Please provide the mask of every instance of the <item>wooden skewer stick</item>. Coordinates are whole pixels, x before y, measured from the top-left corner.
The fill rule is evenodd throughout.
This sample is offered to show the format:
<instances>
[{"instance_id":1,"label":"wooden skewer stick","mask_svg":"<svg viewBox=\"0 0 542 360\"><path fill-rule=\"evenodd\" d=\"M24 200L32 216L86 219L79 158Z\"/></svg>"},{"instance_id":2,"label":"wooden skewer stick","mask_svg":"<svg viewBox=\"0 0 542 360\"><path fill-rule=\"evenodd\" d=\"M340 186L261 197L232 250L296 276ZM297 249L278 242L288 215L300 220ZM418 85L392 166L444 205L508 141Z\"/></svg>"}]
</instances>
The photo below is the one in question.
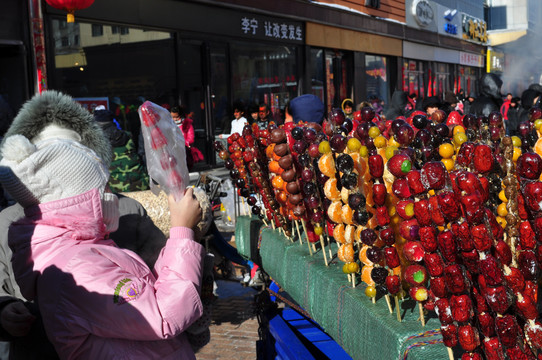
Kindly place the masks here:
<instances>
[{"instance_id":1,"label":"wooden skewer stick","mask_svg":"<svg viewBox=\"0 0 542 360\"><path fill-rule=\"evenodd\" d=\"M454 360L454 357L452 348L447 347L448 357L449 355L449 360Z\"/></svg>"},{"instance_id":2,"label":"wooden skewer stick","mask_svg":"<svg viewBox=\"0 0 542 360\"><path fill-rule=\"evenodd\" d=\"M420 315L420 319L423 327L425 327L425 322L423 306L421 302L418 302L419 309Z\"/></svg>"},{"instance_id":3,"label":"wooden skewer stick","mask_svg":"<svg viewBox=\"0 0 542 360\"><path fill-rule=\"evenodd\" d=\"M315 252L316 254L317 250L315 244L316 243L312 243L312 248L314 253Z\"/></svg>"},{"instance_id":4,"label":"wooden skewer stick","mask_svg":"<svg viewBox=\"0 0 542 360\"><path fill-rule=\"evenodd\" d=\"M329 238L330 237L326 235L326 241L328 245L328 249L330 258L331 259L333 258L333 254L331 248L331 242Z\"/></svg>"},{"instance_id":5,"label":"wooden skewer stick","mask_svg":"<svg viewBox=\"0 0 542 360\"><path fill-rule=\"evenodd\" d=\"M355 273L350 274L352 275L351 279L352 283L352 287L355 288L356 286L356 278Z\"/></svg>"},{"instance_id":6,"label":"wooden skewer stick","mask_svg":"<svg viewBox=\"0 0 542 360\"><path fill-rule=\"evenodd\" d=\"M312 257L313 254L313 250L312 252L311 244L309 240L307 232L306 227L305 221L302 219L301 221L304 232L307 240L307 244L309 249L309 252Z\"/></svg>"},{"instance_id":7,"label":"wooden skewer stick","mask_svg":"<svg viewBox=\"0 0 542 360\"><path fill-rule=\"evenodd\" d=\"M375 304L376 302L376 296L372 297L372 303Z\"/></svg>"},{"instance_id":8,"label":"wooden skewer stick","mask_svg":"<svg viewBox=\"0 0 542 360\"><path fill-rule=\"evenodd\" d=\"M386 301L390 314L394 313L393 312L393 311L390 300L388 293L387 295L386 293L385 298Z\"/></svg>"},{"instance_id":9,"label":"wooden skewer stick","mask_svg":"<svg viewBox=\"0 0 542 360\"><path fill-rule=\"evenodd\" d=\"M320 241L322 248L323 255L324 257L325 265L328 266L328 262L327 258L326 251L324 244L324 240L322 235L320 235Z\"/></svg>"},{"instance_id":10,"label":"wooden skewer stick","mask_svg":"<svg viewBox=\"0 0 542 360\"><path fill-rule=\"evenodd\" d=\"M300 233L299 224L298 226L298 221L294 220L294 221L296 228L299 239L300 244L303 244L302 238Z\"/></svg>"},{"instance_id":11,"label":"wooden skewer stick","mask_svg":"<svg viewBox=\"0 0 542 360\"><path fill-rule=\"evenodd\" d=\"M402 320L400 312L400 308L399 299L397 295L394 296L395 301L395 305L397 316L397 320L400 322L402 322Z\"/></svg>"}]
</instances>

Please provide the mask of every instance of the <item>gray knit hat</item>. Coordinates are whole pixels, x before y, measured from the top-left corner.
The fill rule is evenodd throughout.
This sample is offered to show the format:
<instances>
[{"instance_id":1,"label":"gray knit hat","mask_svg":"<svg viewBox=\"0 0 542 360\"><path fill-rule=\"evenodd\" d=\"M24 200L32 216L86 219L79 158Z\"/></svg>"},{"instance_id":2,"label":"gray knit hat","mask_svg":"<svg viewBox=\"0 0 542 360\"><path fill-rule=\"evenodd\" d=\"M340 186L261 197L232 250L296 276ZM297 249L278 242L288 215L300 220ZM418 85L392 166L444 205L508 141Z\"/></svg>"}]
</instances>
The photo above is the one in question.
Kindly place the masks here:
<instances>
[{"instance_id":1,"label":"gray knit hat","mask_svg":"<svg viewBox=\"0 0 542 360\"><path fill-rule=\"evenodd\" d=\"M60 129L65 129L69 130L78 137L74 139L95 152L104 162L109 167L112 157L112 150L110 142L94 119L93 115L80 105L69 96L53 90L47 90L35 96L24 104L6 133L4 139L0 145L2 146L7 138L18 133L35 143L40 140L40 135L45 129L53 127Z\"/></svg>"},{"instance_id":2,"label":"gray knit hat","mask_svg":"<svg viewBox=\"0 0 542 360\"><path fill-rule=\"evenodd\" d=\"M67 198L98 188L102 194L109 177L107 168L100 157L92 150L71 139L61 138L49 138L39 141L35 145L22 135L14 135L6 138L1 149L2 157L0 164L0 182L6 191L25 208L41 203Z\"/></svg>"}]
</instances>

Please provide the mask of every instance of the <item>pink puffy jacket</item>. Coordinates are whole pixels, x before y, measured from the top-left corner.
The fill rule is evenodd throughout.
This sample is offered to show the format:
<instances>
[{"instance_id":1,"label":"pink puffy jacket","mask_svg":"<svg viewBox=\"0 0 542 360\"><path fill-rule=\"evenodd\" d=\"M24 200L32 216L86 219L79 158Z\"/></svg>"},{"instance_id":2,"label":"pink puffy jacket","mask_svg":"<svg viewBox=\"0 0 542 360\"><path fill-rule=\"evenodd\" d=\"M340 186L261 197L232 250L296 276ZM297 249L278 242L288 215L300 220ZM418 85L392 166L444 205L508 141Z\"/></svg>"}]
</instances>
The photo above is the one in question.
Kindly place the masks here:
<instances>
[{"instance_id":1,"label":"pink puffy jacket","mask_svg":"<svg viewBox=\"0 0 542 360\"><path fill-rule=\"evenodd\" d=\"M195 359L194 354L183 332L202 315L202 305L199 294L202 275L202 261L205 248L192 240L194 235L191 229L179 227L170 229L170 238L160 254L153 271L132 251L118 248L112 241L105 239L101 202L99 193L96 189L74 197L41 204L25 210L26 217L9 228L9 244L13 251L13 265L16 278L25 297L38 302L47 334L62 359Z\"/></svg>"}]
</instances>

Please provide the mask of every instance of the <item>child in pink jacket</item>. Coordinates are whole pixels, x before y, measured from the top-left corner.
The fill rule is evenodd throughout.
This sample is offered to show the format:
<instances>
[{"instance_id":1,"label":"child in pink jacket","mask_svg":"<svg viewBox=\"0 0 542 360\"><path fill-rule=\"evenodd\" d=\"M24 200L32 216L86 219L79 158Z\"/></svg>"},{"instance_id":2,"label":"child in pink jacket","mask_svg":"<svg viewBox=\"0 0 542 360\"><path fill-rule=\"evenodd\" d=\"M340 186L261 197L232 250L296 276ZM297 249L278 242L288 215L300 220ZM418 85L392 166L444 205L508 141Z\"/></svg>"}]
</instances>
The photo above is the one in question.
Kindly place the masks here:
<instances>
[{"instance_id":1,"label":"child in pink jacket","mask_svg":"<svg viewBox=\"0 0 542 360\"><path fill-rule=\"evenodd\" d=\"M47 334L61 359L195 359L194 354L183 332L203 314L200 293L204 247L194 241L193 228L201 218L201 209L191 190L187 189L181 201L169 198L171 221L170 237L152 270L132 251L119 248L106 236L118 226L118 198L106 190L108 176L107 167L96 153L77 141L77 133L71 130L59 129L53 125L38 139L30 140L21 135L8 136L1 147L0 183L25 209L25 218L13 224L9 229L9 244L13 251L13 269L22 293L26 299L36 301L39 306Z\"/></svg>"}]
</instances>

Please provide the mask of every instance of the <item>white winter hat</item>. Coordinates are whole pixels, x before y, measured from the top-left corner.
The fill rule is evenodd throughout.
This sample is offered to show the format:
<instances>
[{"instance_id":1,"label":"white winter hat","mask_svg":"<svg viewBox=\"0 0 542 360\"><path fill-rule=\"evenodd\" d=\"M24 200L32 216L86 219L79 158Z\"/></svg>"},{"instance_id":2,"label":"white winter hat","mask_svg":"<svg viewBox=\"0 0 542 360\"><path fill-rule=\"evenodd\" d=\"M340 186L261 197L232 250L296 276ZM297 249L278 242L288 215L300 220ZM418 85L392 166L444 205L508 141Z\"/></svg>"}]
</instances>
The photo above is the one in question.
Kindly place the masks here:
<instances>
[{"instance_id":1,"label":"white winter hat","mask_svg":"<svg viewBox=\"0 0 542 360\"><path fill-rule=\"evenodd\" d=\"M109 173L101 158L93 151L74 140L63 138L49 138L33 143L23 135L14 135L6 138L0 150L3 158L0 162L0 182L6 191L25 208L37 204L72 197L97 187L102 194L109 177Z\"/></svg>"}]
</instances>

